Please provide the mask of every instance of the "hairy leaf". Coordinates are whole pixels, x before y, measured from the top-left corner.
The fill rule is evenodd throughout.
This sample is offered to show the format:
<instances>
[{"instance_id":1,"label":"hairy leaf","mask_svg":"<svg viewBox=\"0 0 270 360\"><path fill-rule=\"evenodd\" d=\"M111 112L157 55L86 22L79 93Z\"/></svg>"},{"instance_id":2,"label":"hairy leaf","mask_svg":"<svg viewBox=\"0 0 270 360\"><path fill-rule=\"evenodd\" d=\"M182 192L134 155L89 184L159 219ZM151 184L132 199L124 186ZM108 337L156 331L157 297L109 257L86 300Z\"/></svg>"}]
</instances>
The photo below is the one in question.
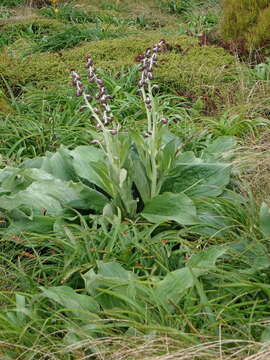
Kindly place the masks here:
<instances>
[{"instance_id":1,"label":"hairy leaf","mask_svg":"<svg viewBox=\"0 0 270 360\"><path fill-rule=\"evenodd\" d=\"M147 203L141 215L146 219L151 222L156 223L160 223L168 221L175 221L182 225L189 225L198 222L196 215L196 209L192 201L189 197L184 194L175 194L167 192L157 196Z\"/></svg>"}]
</instances>

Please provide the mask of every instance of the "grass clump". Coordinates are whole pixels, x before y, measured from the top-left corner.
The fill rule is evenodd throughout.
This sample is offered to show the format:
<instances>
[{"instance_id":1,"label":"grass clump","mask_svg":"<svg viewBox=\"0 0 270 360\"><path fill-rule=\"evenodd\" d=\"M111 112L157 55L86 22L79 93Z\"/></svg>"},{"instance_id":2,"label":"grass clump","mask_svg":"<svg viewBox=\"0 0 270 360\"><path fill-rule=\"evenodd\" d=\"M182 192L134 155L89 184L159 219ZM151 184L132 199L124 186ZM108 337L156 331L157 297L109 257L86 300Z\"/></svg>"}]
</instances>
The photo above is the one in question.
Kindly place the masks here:
<instances>
[{"instance_id":1,"label":"grass clump","mask_svg":"<svg viewBox=\"0 0 270 360\"><path fill-rule=\"evenodd\" d=\"M0 47L3 47L7 45L11 44L18 39L26 38L31 40L36 41L45 37L52 33L56 33L61 30L63 30L63 25L59 22L55 20L39 19L35 19L33 20L27 20L13 24L0 24L1 35L0 42Z\"/></svg>"},{"instance_id":2,"label":"grass clump","mask_svg":"<svg viewBox=\"0 0 270 360\"><path fill-rule=\"evenodd\" d=\"M92 27L90 28L82 25L81 27L75 26L70 26L58 32L42 38L38 43L38 44L29 51L33 53L38 52L52 52L74 47L80 43L86 41L95 41L107 39L113 39L125 36L127 35L126 31L116 31L116 29L102 28L98 26Z\"/></svg>"},{"instance_id":3,"label":"grass clump","mask_svg":"<svg viewBox=\"0 0 270 360\"><path fill-rule=\"evenodd\" d=\"M40 10L40 14L44 16L49 18L53 18L58 20L63 21L74 24L79 23L79 24L91 22L94 20L92 15L89 15L85 12L69 4L63 4L58 7L56 12L54 7L47 7L43 8Z\"/></svg>"},{"instance_id":4,"label":"grass clump","mask_svg":"<svg viewBox=\"0 0 270 360\"><path fill-rule=\"evenodd\" d=\"M7 19L13 15L14 15L14 11L7 7L2 5L0 5L0 20L4 20Z\"/></svg>"},{"instance_id":5,"label":"grass clump","mask_svg":"<svg viewBox=\"0 0 270 360\"><path fill-rule=\"evenodd\" d=\"M269 27L270 11L269 13L270 4L269 0L241 0L237 1L229 0L224 0L223 5L223 17L220 29L221 35L226 39L235 41L236 45L244 47L245 50L255 50L265 45L270 40L269 35Z\"/></svg>"},{"instance_id":6,"label":"grass clump","mask_svg":"<svg viewBox=\"0 0 270 360\"><path fill-rule=\"evenodd\" d=\"M210 31L211 24L204 22L210 12L199 11L199 1L189 1L190 9L176 16L156 14L158 2L146 1L131 3L123 0L101 3L97 0L84 0L95 9L94 27L68 19L45 19L61 26L43 33L39 28L29 35L25 30L4 45L0 62L1 81L0 107L0 359L64 360L83 359L133 360L174 359L227 360L268 359L270 259L269 254L270 225L269 188L269 61L250 67L240 62L222 48L202 45L201 32ZM110 34L96 34L98 38L67 49L69 38L55 36L65 32L72 38L72 31L102 29L105 23L118 26L105 28L120 36L126 29L137 32L122 38L97 40ZM185 20L185 34L174 25L154 31L146 31L152 13L159 19ZM120 10L123 6L135 12L109 18L101 7L109 7ZM135 20L137 15L142 16L138 24L127 22ZM69 71L75 90L71 88ZM49 46L41 48L49 40Z\"/></svg>"},{"instance_id":7,"label":"grass clump","mask_svg":"<svg viewBox=\"0 0 270 360\"><path fill-rule=\"evenodd\" d=\"M152 19L152 17L143 15L133 16L123 16L119 17L119 15L116 11L110 10L89 11L87 12L80 10L68 4L64 4L58 8L58 12L55 12L55 9L49 7L41 9L40 13L44 16L66 22L75 24L78 23L82 24L87 23L108 24L118 26L131 26L148 29L156 28L164 26L164 20L162 24L159 20Z\"/></svg>"},{"instance_id":8,"label":"grass clump","mask_svg":"<svg viewBox=\"0 0 270 360\"><path fill-rule=\"evenodd\" d=\"M25 0L2 0L1 3L2 6L13 7L14 7L25 4Z\"/></svg>"},{"instance_id":9,"label":"grass clump","mask_svg":"<svg viewBox=\"0 0 270 360\"><path fill-rule=\"evenodd\" d=\"M167 9L168 12L175 14L182 14L192 10L194 7L197 1L195 0L170 0L166 1L161 0L160 2L162 7L166 9Z\"/></svg>"}]
</instances>

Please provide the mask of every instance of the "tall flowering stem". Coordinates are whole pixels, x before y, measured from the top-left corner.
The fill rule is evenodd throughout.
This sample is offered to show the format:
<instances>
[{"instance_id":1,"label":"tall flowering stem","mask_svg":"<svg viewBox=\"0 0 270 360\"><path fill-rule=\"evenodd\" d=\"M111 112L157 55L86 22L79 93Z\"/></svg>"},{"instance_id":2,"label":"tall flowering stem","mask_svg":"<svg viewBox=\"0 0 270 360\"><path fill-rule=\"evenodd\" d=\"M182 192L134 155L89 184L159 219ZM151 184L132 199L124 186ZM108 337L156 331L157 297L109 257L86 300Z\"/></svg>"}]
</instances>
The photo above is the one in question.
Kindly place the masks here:
<instances>
[{"instance_id":1,"label":"tall flowering stem","mask_svg":"<svg viewBox=\"0 0 270 360\"><path fill-rule=\"evenodd\" d=\"M83 96L85 102L85 106L81 107L81 111L87 108L91 111L93 117L96 121L96 126L97 130L102 130L104 138L106 150L109 162L114 169L116 165L115 162L115 157L113 156L110 141L109 134L113 135L117 134L117 130L108 130L106 127L111 121L113 118L110 107L108 101L112 97L106 94L106 89L102 80L98 77L96 73L96 69L93 65L93 61L91 57L88 57L86 61L85 67L89 69L88 78L89 82L97 84L98 92L94 95L97 102L97 107L92 106L89 101L93 97L86 93L83 86L80 75L74 70L71 70L72 83L76 90L76 96Z\"/></svg>"},{"instance_id":2,"label":"tall flowering stem","mask_svg":"<svg viewBox=\"0 0 270 360\"><path fill-rule=\"evenodd\" d=\"M157 160L158 150L157 132L158 126L160 122L164 123L168 122L165 119L161 118L156 110L156 106L153 94L153 90L159 86L155 85L152 85L152 81L154 78L153 74L154 70L157 65L158 55L163 49L166 45L165 40L161 39L158 43L154 45L152 49L150 48L147 49L144 56L141 60L141 63L139 69L141 73L141 77L138 83L139 89L143 99L145 105L147 117L147 131L144 136L149 139L149 147L151 166L152 173L151 174L151 198L157 195L159 191L158 182L158 171Z\"/></svg>"},{"instance_id":3,"label":"tall flowering stem","mask_svg":"<svg viewBox=\"0 0 270 360\"><path fill-rule=\"evenodd\" d=\"M111 128L113 117L109 102L112 98L107 92L102 79L100 79L95 68L91 57L87 57L85 66L88 71L88 79L89 83L96 86L97 92L92 95L86 93L85 89L80 76L74 69L71 70L72 84L76 90L76 96L83 97L85 105L82 106L80 110L89 109L93 118L96 123L96 129L102 132L104 144L102 144L96 140L93 141L94 144L98 143L107 156L108 162L109 175L111 180L110 188L112 192L111 194L116 203L122 210L125 209L125 213L130 215L135 212L136 204L132 197L132 191L131 186L128 181L125 181L126 170L121 167L120 151L121 145L118 139L118 128ZM96 105L92 105L93 102Z\"/></svg>"}]
</instances>

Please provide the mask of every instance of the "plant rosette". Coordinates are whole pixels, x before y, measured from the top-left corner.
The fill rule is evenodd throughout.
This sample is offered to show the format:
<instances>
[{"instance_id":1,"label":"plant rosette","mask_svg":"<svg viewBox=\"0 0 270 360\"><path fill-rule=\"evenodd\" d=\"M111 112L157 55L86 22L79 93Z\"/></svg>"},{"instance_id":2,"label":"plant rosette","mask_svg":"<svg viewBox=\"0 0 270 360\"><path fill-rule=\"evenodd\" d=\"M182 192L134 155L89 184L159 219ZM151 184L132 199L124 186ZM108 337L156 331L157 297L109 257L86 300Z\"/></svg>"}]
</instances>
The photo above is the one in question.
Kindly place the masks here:
<instances>
[{"instance_id":1,"label":"plant rosette","mask_svg":"<svg viewBox=\"0 0 270 360\"><path fill-rule=\"evenodd\" d=\"M147 118L147 129L142 133L132 129L127 133L121 132L120 126L114 119L110 105L112 97L108 94L103 81L99 76L91 57L87 58L85 66L88 72L88 80L91 85L92 93L87 93L80 76L75 70L71 71L72 83L76 89L76 95L85 99L81 110L90 110L91 118L95 121L97 138L88 146L79 146L71 151L63 146L55 153L49 153L42 157L24 161L18 168L5 168L0 171L0 209L9 224L8 232L29 231L44 232L55 229L63 222L69 221L76 212L100 214L109 218L116 214L134 220L141 217L152 223L175 222L181 225L201 225L207 216L207 227L212 226L216 232L217 223L212 208L201 208L196 205L198 199L202 198L211 200L216 197L223 196L230 181L231 165L231 153L236 141L230 137L217 138L197 156L192 151L184 152L182 141L168 130L168 120L159 113L154 94L158 86L153 84L154 72L158 59L158 55L166 46L166 40L162 40L151 49L147 49L139 67L141 75L138 85L141 96L145 105ZM217 226L227 226L222 223Z\"/></svg>"}]
</instances>

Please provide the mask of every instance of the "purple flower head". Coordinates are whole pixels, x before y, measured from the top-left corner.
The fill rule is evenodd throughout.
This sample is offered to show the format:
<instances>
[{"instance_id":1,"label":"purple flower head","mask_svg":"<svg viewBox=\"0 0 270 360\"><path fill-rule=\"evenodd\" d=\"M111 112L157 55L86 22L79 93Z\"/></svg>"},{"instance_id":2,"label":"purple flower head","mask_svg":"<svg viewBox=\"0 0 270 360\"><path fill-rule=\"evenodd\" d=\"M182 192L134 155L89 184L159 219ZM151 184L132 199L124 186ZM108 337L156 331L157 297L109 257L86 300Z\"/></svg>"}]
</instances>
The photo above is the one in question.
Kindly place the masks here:
<instances>
[{"instance_id":1,"label":"purple flower head","mask_svg":"<svg viewBox=\"0 0 270 360\"><path fill-rule=\"evenodd\" d=\"M73 86L76 87L76 96L80 97L83 93L83 84L80 80L80 76L73 68L71 71L72 83Z\"/></svg>"},{"instance_id":2,"label":"purple flower head","mask_svg":"<svg viewBox=\"0 0 270 360\"><path fill-rule=\"evenodd\" d=\"M95 145L99 144L99 141L94 139L94 140L91 141L90 144Z\"/></svg>"},{"instance_id":3,"label":"purple flower head","mask_svg":"<svg viewBox=\"0 0 270 360\"><path fill-rule=\"evenodd\" d=\"M104 81L98 77L97 69L94 67L94 63L92 58L89 55L86 59L85 68L88 69L88 81L92 84L91 89L94 89L92 95L85 93L81 79L80 75L72 68L71 71L72 84L76 89L76 95L79 96L83 95L85 101L85 105L80 107L80 112L87 108L91 111L91 118L96 121L96 129L104 131L104 126L107 126L114 118L110 107L108 103L112 98L112 96L108 95L106 89L104 85ZM114 135L118 132L116 131L118 130L113 129L107 130L109 134ZM96 140L93 140L92 144L96 144ZM88 101L92 99L93 104Z\"/></svg>"},{"instance_id":4,"label":"purple flower head","mask_svg":"<svg viewBox=\"0 0 270 360\"><path fill-rule=\"evenodd\" d=\"M112 135L115 135L119 132L115 129L112 129L109 131Z\"/></svg>"},{"instance_id":5,"label":"purple flower head","mask_svg":"<svg viewBox=\"0 0 270 360\"><path fill-rule=\"evenodd\" d=\"M88 68L93 65L93 59L89 56L88 58L87 56L85 67Z\"/></svg>"},{"instance_id":6,"label":"purple flower head","mask_svg":"<svg viewBox=\"0 0 270 360\"><path fill-rule=\"evenodd\" d=\"M163 124L167 124L168 123L168 119L162 118L160 120Z\"/></svg>"}]
</instances>

